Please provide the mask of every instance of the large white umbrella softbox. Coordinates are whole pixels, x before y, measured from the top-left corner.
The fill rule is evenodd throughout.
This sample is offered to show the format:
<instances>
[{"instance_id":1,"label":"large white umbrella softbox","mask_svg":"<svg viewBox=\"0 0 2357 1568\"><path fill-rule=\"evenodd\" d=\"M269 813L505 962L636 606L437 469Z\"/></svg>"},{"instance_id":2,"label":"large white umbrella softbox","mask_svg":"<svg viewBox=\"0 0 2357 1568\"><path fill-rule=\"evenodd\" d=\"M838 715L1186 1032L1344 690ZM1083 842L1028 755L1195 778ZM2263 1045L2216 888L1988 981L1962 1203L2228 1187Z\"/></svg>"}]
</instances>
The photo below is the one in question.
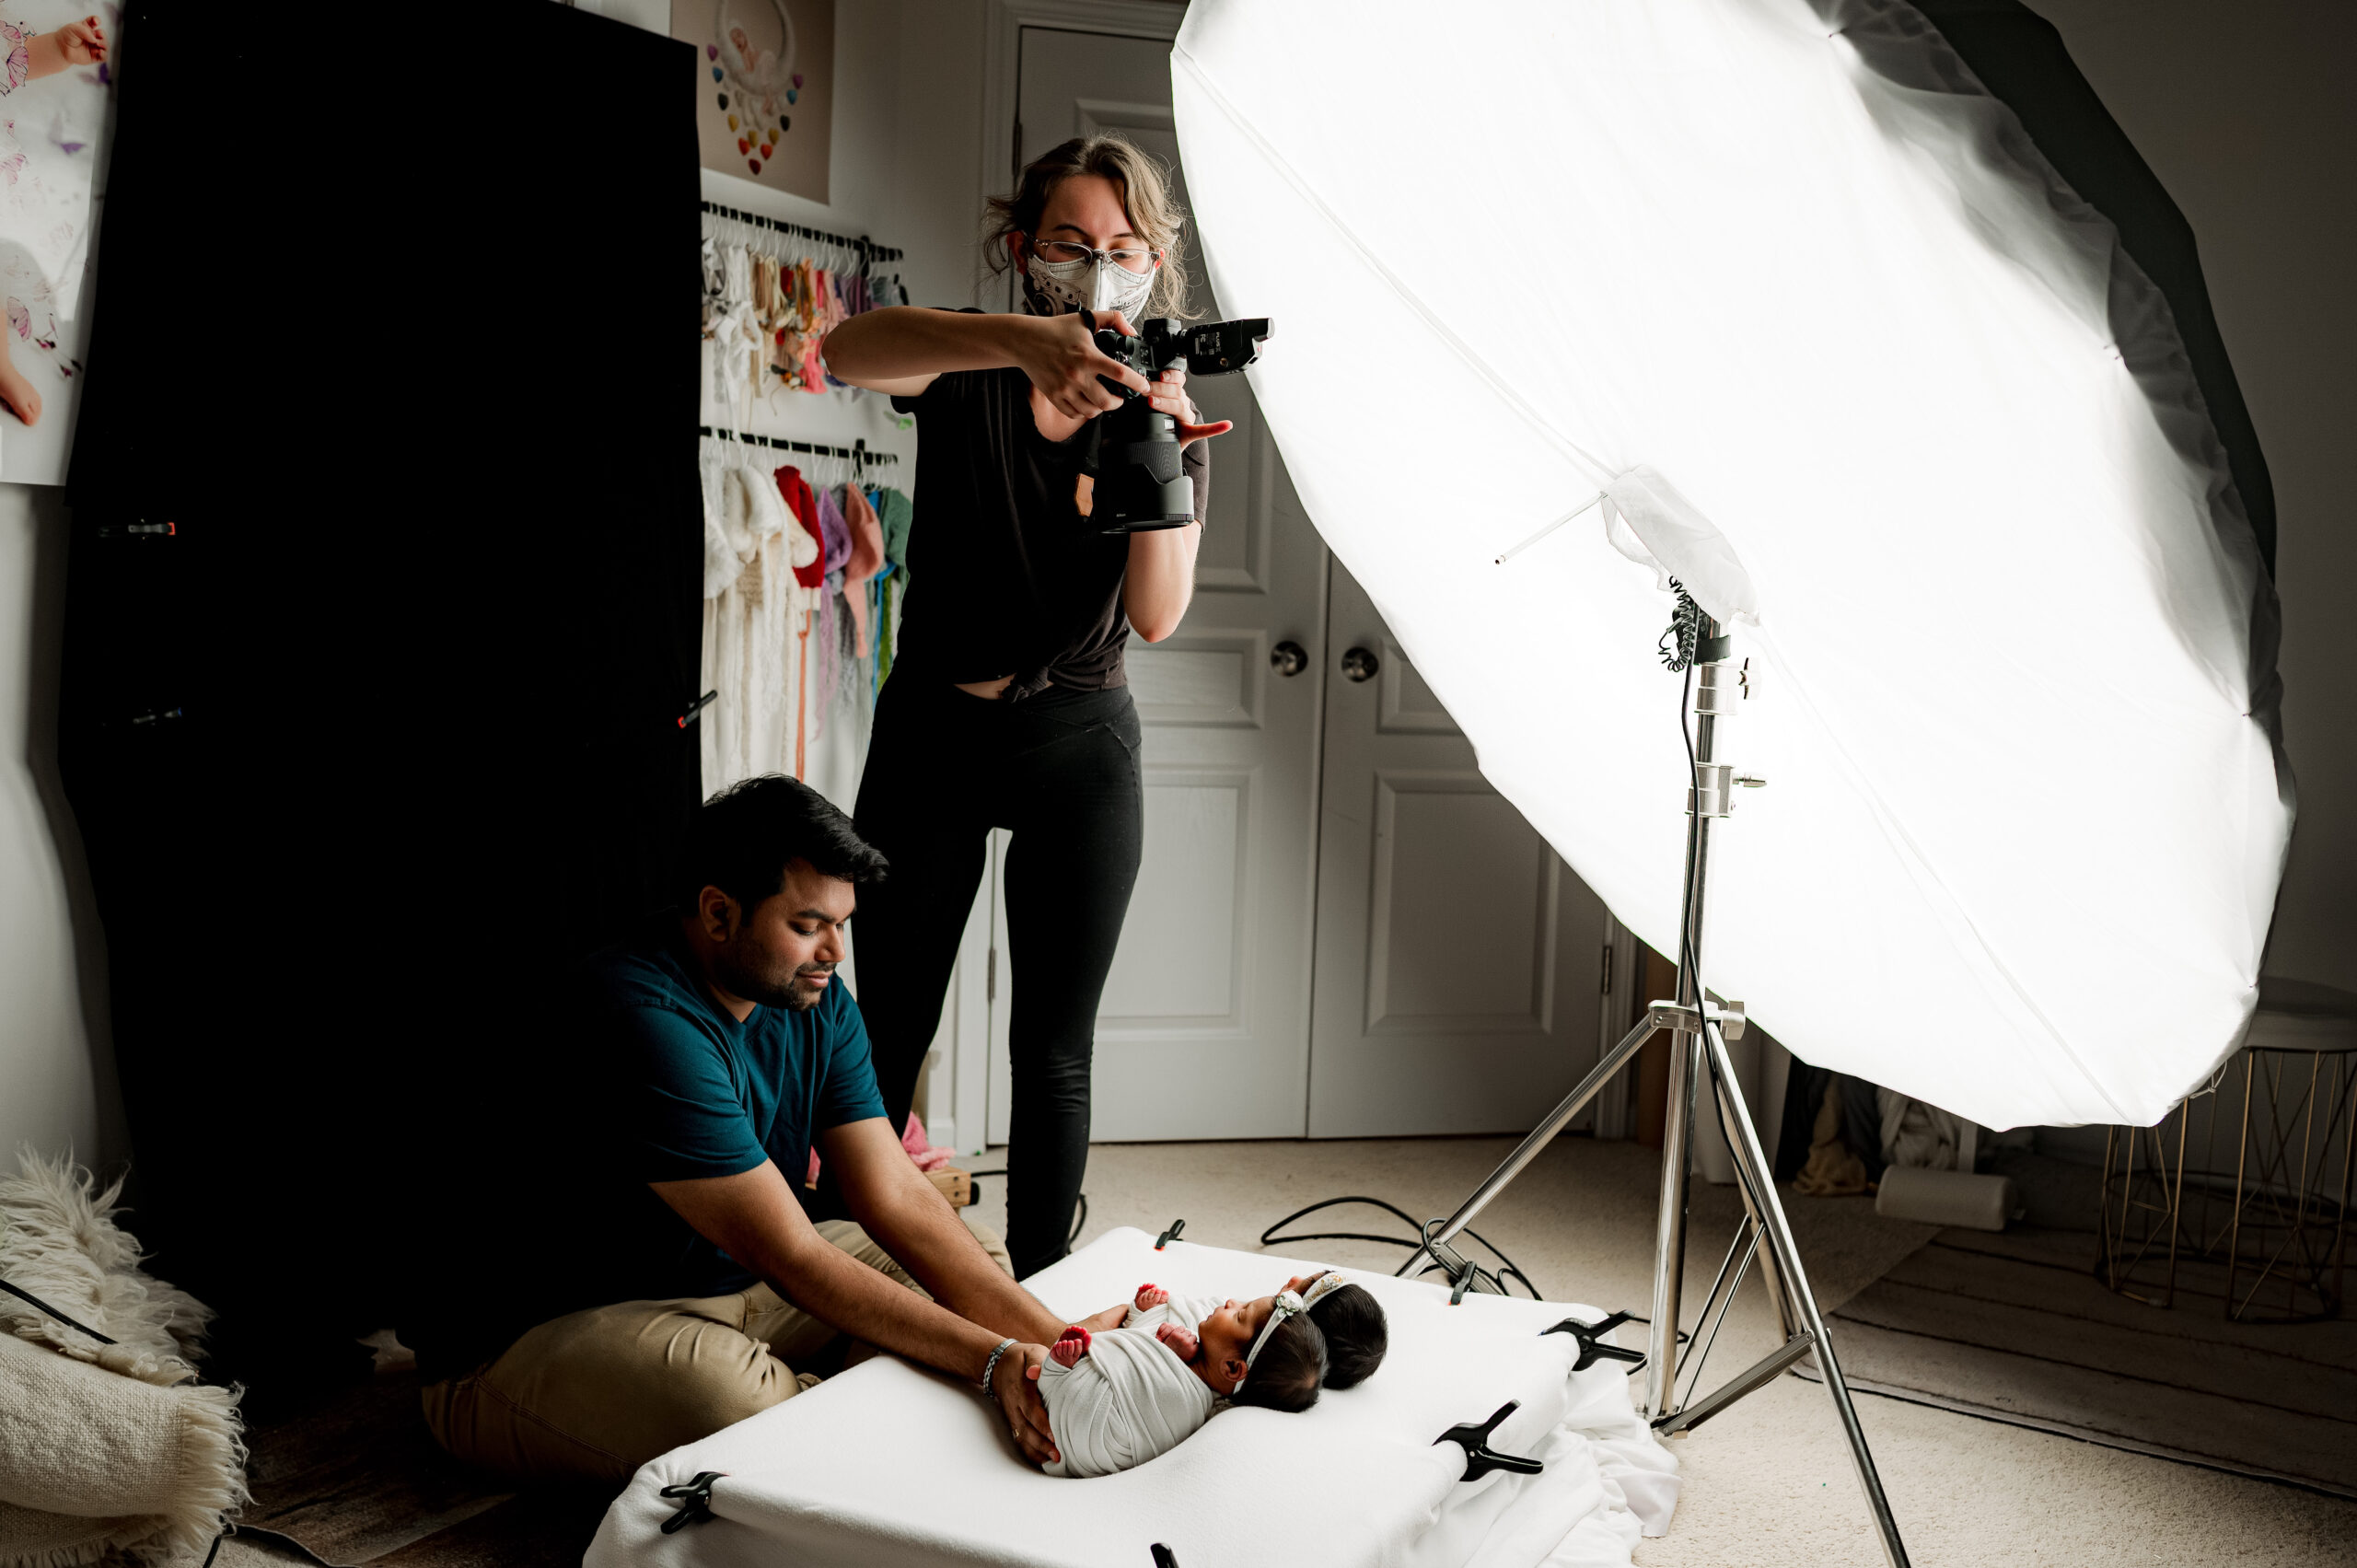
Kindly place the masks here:
<instances>
[{"instance_id":1,"label":"large white umbrella softbox","mask_svg":"<svg viewBox=\"0 0 2357 1568\"><path fill-rule=\"evenodd\" d=\"M1178 125L1207 261L1221 299L1279 328L1251 379L1308 512L1479 750L1482 770L1641 937L1676 952L1686 775L1678 686L1655 657L1672 574L1734 632L1755 689L1718 754L1771 781L1713 841L1707 976L1799 1053L1991 1125L2154 1121L2237 1043L2250 1010L2292 814L2275 713L2273 590L2168 301L1947 42L1911 6L1877 0L1497 0L1439 10L1406 0L1194 0L1172 58ZM1497 557L1601 493L1609 498L1500 563Z\"/></svg>"}]
</instances>

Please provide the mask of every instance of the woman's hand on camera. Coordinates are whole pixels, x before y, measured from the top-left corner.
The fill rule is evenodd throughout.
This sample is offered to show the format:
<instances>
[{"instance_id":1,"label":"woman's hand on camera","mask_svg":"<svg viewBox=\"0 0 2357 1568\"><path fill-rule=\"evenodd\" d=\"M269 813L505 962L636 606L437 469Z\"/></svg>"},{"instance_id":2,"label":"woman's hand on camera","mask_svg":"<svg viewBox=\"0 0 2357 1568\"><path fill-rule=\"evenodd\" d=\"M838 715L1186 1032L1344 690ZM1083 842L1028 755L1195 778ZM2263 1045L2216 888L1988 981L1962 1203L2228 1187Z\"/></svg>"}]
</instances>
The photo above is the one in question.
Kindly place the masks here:
<instances>
[{"instance_id":1,"label":"woman's hand on camera","mask_svg":"<svg viewBox=\"0 0 2357 1568\"><path fill-rule=\"evenodd\" d=\"M1225 434L1233 428L1233 421L1219 421L1208 424L1199 423L1198 410L1184 391L1185 371L1174 368L1163 372L1151 388L1149 401L1153 408L1170 416L1177 424L1181 447L1197 441Z\"/></svg>"},{"instance_id":2,"label":"woman's hand on camera","mask_svg":"<svg viewBox=\"0 0 2357 1568\"><path fill-rule=\"evenodd\" d=\"M1068 417L1085 420L1120 406L1123 400L1099 381L1101 376L1146 393L1149 384L1136 371L1097 350L1087 319L1083 314L1074 313L1033 319L1018 364L1051 406ZM1131 336L1131 327L1118 312L1096 312L1097 325Z\"/></svg>"}]
</instances>

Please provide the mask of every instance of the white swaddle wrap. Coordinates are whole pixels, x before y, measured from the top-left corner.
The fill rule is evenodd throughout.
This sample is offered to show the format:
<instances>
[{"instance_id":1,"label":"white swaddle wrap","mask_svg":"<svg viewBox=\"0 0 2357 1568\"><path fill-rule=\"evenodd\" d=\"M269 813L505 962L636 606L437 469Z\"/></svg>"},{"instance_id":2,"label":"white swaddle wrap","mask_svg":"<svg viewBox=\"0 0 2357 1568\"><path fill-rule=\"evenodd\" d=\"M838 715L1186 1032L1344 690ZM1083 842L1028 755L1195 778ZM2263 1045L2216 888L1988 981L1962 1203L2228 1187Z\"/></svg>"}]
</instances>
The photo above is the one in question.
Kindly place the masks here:
<instances>
[{"instance_id":1,"label":"white swaddle wrap","mask_svg":"<svg viewBox=\"0 0 2357 1568\"><path fill-rule=\"evenodd\" d=\"M1221 1304L1216 1298L1176 1298L1155 1308L1129 1310L1122 1329L1095 1333L1088 1352L1068 1370L1051 1362L1041 1368L1039 1387L1062 1459L1042 1467L1051 1477L1092 1478L1129 1469L1166 1452L1202 1427L1217 1408L1218 1395L1172 1350L1156 1338L1156 1329L1167 1322L1191 1330Z\"/></svg>"}]
</instances>

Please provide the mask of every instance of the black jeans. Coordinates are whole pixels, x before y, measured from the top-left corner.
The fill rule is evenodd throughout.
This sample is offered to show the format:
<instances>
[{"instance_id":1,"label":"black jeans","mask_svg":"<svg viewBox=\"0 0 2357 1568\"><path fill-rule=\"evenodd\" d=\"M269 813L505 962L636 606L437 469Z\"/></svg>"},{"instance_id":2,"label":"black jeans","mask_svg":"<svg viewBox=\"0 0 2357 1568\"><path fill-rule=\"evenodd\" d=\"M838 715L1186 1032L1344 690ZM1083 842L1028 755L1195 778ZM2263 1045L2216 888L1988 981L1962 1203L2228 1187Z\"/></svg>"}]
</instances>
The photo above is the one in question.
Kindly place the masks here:
<instances>
[{"instance_id":1,"label":"black jeans","mask_svg":"<svg viewBox=\"0 0 2357 1568\"><path fill-rule=\"evenodd\" d=\"M860 996L882 1098L896 1128L904 1125L983 868L990 829L1013 830L1004 878L1009 965L1019 979L1009 1033L1013 1098L1008 1160L1008 1249L1019 1278L1063 1258L1087 1156L1095 1019L1141 861L1143 819L1139 722L1126 689L1085 692L1053 686L1017 703L974 697L950 685L909 676L890 680L881 695L855 811L858 831L890 861L885 880L863 888L853 929Z\"/></svg>"}]
</instances>

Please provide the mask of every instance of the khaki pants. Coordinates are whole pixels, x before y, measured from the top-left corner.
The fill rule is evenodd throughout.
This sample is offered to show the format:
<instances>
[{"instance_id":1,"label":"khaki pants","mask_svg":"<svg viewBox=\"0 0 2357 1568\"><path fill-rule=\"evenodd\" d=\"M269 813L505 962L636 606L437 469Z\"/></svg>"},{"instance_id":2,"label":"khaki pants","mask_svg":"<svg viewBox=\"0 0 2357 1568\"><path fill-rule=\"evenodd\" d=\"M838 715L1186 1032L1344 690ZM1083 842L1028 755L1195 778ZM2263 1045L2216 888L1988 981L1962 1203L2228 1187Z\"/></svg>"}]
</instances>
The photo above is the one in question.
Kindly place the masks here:
<instances>
[{"instance_id":1,"label":"khaki pants","mask_svg":"<svg viewBox=\"0 0 2357 1568\"><path fill-rule=\"evenodd\" d=\"M531 1329L495 1360L471 1372L427 1386L421 1391L424 1418L435 1439L457 1458L524 1480L585 1479L620 1485L648 1459L758 1413L816 1384L818 1377L791 1370L832 1342L837 1330L784 1300L765 1283L738 1294L707 1298L630 1302L571 1314ZM855 1224L830 1220L816 1226L823 1238L860 1261L923 1294L911 1277ZM968 1219L969 1226L1003 1270L1010 1263L998 1237Z\"/></svg>"}]
</instances>

